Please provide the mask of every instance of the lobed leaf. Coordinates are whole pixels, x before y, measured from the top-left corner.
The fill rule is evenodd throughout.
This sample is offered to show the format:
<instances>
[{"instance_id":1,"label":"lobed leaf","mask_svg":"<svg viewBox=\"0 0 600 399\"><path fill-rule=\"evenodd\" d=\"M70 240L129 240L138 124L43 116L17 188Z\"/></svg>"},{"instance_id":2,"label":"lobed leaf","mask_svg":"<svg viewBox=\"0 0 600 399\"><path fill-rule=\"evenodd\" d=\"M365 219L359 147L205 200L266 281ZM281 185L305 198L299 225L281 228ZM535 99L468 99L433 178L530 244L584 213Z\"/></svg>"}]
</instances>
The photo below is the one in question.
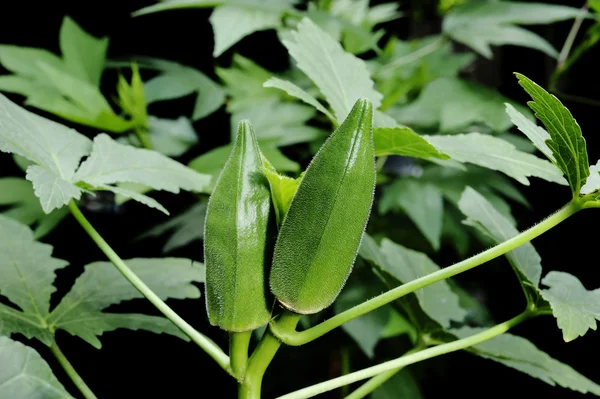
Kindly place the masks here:
<instances>
[{"instance_id":1,"label":"lobed leaf","mask_svg":"<svg viewBox=\"0 0 600 399\"><path fill-rule=\"evenodd\" d=\"M506 103L506 112L509 116L511 120L523 134L525 134L529 140L533 143L535 147L543 153L551 162L556 163L556 161L550 149L546 143L546 141L551 139L551 138L547 131L530 120L526 117L510 104Z\"/></svg>"},{"instance_id":2,"label":"lobed leaf","mask_svg":"<svg viewBox=\"0 0 600 399\"><path fill-rule=\"evenodd\" d=\"M272 77L263 84L264 87L271 88L276 88L285 91L287 94L297 98L308 104L313 106L314 108L322 113L330 119L330 120L335 121L335 119L331 113L315 98L311 95L293 83L289 81L283 80L273 77Z\"/></svg>"},{"instance_id":3,"label":"lobed leaf","mask_svg":"<svg viewBox=\"0 0 600 399\"><path fill-rule=\"evenodd\" d=\"M408 156L425 159L436 158L444 160L451 157L441 152L430 143L411 129L407 127L395 127L393 128L374 128L374 134L375 156L382 156L393 155Z\"/></svg>"}]
</instances>

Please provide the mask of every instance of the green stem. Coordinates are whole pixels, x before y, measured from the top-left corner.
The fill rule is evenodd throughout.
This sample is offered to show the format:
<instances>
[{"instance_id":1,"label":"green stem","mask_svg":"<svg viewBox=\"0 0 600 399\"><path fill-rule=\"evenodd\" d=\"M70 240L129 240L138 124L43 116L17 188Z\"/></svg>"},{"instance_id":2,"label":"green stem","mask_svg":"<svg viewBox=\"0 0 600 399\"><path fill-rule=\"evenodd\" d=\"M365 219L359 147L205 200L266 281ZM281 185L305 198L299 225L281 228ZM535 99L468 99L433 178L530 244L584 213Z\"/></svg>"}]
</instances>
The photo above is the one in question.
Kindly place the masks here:
<instances>
[{"instance_id":1,"label":"green stem","mask_svg":"<svg viewBox=\"0 0 600 399\"><path fill-rule=\"evenodd\" d=\"M351 373L350 352L347 347L342 347L340 353L340 375L345 375ZM345 398L348 394L349 390L349 386L343 386L341 392L341 396Z\"/></svg>"},{"instance_id":2,"label":"green stem","mask_svg":"<svg viewBox=\"0 0 600 399\"><path fill-rule=\"evenodd\" d=\"M498 257L528 242L554 227L581 209L579 201L573 200L548 218L526 230L514 237L479 254L433 273L411 281L338 314L327 320L311 328L300 332L281 329L276 321L271 321L270 327L274 334L285 344L295 346L302 345L318 338L349 321L370 312L399 298L435 283L444 280L473 268Z\"/></svg>"},{"instance_id":3,"label":"green stem","mask_svg":"<svg viewBox=\"0 0 600 399\"><path fill-rule=\"evenodd\" d=\"M147 130L145 128L141 127L137 127L133 130L136 136L139 140L142 146L147 149L152 150L154 149Z\"/></svg>"},{"instance_id":4,"label":"green stem","mask_svg":"<svg viewBox=\"0 0 600 399\"><path fill-rule=\"evenodd\" d=\"M272 333L268 328L249 360L244 377L239 389L239 399L260 399L262 380L265 372L275 355L281 344L281 343ZM296 326L302 316L285 310L279 318L279 325L284 329L295 330Z\"/></svg>"},{"instance_id":5,"label":"green stem","mask_svg":"<svg viewBox=\"0 0 600 399\"><path fill-rule=\"evenodd\" d=\"M429 44L419 49L404 56L400 57L393 61L381 67L376 73L376 75L380 76L391 72L396 69L401 67L412 63L417 61L426 56L436 51L444 45L447 41L447 37L440 37L440 38Z\"/></svg>"},{"instance_id":6,"label":"green stem","mask_svg":"<svg viewBox=\"0 0 600 399\"><path fill-rule=\"evenodd\" d=\"M75 385L86 399L98 399L80 376L57 345L56 339L50 347L51 351L65 371Z\"/></svg>"},{"instance_id":7,"label":"green stem","mask_svg":"<svg viewBox=\"0 0 600 399\"><path fill-rule=\"evenodd\" d=\"M318 384L302 389L280 397L276 399L305 399L355 382L397 369L428 359L445 354L470 347L498 336L506 332L513 327L533 316L533 313L526 311L516 317L482 332L468 337L410 354L396 359Z\"/></svg>"},{"instance_id":8,"label":"green stem","mask_svg":"<svg viewBox=\"0 0 600 399\"><path fill-rule=\"evenodd\" d=\"M226 371L229 366L229 357L210 339L197 331L177 314L148 287L125 263L93 227L85 217L72 199L68 206L74 217L107 257L127 280L163 314L184 333L210 356Z\"/></svg>"},{"instance_id":9,"label":"green stem","mask_svg":"<svg viewBox=\"0 0 600 399\"><path fill-rule=\"evenodd\" d=\"M252 331L246 331L244 332L229 332L230 339L229 346L229 354L231 361L231 370L233 375L240 381L245 371L248 359L248 353L250 341L252 335Z\"/></svg>"},{"instance_id":10,"label":"green stem","mask_svg":"<svg viewBox=\"0 0 600 399\"><path fill-rule=\"evenodd\" d=\"M403 369L403 367L399 368L393 369L377 375L371 378L357 389L347 396L345 396L345 399L361 399L365 397L371 393ZM424 349L425 346L421 344L405 353L402 357L405 357L411 354L416 353Z\"/></svg>"}]
</instances>

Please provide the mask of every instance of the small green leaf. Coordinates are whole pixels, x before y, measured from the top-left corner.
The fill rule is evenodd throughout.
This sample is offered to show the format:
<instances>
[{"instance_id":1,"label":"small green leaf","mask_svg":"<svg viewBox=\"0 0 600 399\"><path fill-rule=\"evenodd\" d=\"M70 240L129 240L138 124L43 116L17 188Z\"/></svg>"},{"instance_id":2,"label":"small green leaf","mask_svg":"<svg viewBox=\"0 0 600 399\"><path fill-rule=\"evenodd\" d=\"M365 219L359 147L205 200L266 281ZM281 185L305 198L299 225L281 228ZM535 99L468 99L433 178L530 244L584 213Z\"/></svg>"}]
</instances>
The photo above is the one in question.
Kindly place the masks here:
<instances>
[{"instance_id":1,"label":"small green leaf","mask_svg":"<svg viewBox=\"0 0 600 399\"><path fill-rule=\"evenodd\" d=\"M394 286L409 282L441 269L424 254L404 247L386 238L383 239L379 247L370 236L365 236L360 251L360 255L371 262L382 271L395 279ZM458 297L451 289L445 280L416 291L414 295L417 301L416 307L421 309L426 315L444 328L450 327L451 321L461 322L467 314L465 310L460 307ZM404 301L411 301L408 296Z\"/></svg>"},{"instance_id":2,"label":"small green leaf","mask_svg":"<svg viewBox=\"0 0 600 399\"><path fill-rule=\"evenodd\" d=\"M539 379L553 386L557 385L583 393L589 392L600 396L600 386L580 374L569 366L558 361L539 349L532 343L524 338L506 333L497 337L474 346L473 350L478 356L498 362ZM462 339L483 331L485 329L465 327L450 331Z\"/></svg>"},{"instance_id":3,"label":"small green leaf","mask_svg":"<svg viewBox=\"0 0 600 399\"><path fill-rule=\"evenodd\" d=\"M450 133L461 132L474 125L485 125L497 132L502 132L510 128L512 124L505 112L505 103L510 102L527 113L526 108L512 102L507 98L499 94L497 90L472 82L453 77L441 77L428 84L422 91L417 100L408 105L388 110L390 114L402 123L410 126L428 129L437 129L441 131Z\"/></svg>"},{"instance_id":4,"label":"small green leaf","mask_svg":"<svg viewBox=\"0 0 600 399\"><path fill-rule=\"evenodd\" d=\"M80 199L81 191L71 183L75 171L82 157L89 153L91 144L90 140L73 130L29 112L13 103L0 94L0 151L13 153L24 157L38 165L27 167L31 173L30 178L35 178L36 188L36 194L40 199L43 209L47 213L68 203L71 198ZM54 186L50 182L56 182L59 186ZM63 190L56 189L60 186Z\"/></svg>"},{"instance_id":5,"label":"small green leaf","mask_svg":"<svg viewBox=\"0 0 600 399\"><path fill-rule=\"evenodd\" d=\"M68 262L51 257L53 247L34 241L32 232L28 227L13 220L0 215L0 294L9 299L12 303L20 308L21 312L3 305L0 309L0 333L7 334L20 332L30 338L36 337L49 346L52 342L52 336L45 328L45 320L49 313L50 298L55 289L52 284L55 278L55 271L67 266ZM23 316L18 319L17 315Z\"/></svg>"},{"instance_id":6,"label":"small green leaf","mask_svg":"<svg viewBox=\"0 0 600 399\"><path fill-rule=\"evenodd\" d=\"M600 290L588 291L576 277L568 273L552 271L546 275L542 281L542 284L550 288L541 290L542 296L549 302L552 309L552 313L556 317L558 326L562 331L565 342L571 341L580 336L584 336L589 329L596 330L596 320L600 320Z\"/></svg>"},{"instance_id":7,"label":"small green leaf","mask_svg":"<svg viewBox=\"0 0 600 399\"><path fill-rule=\"evenodd\" d=\"M551 139L551 138L547 131L530 120L521 113L510 104L506 103L506 112L509 116L511 120L523 134L525 134L530 141L534 144L536 148L542 152L551 162L556 163L556 161L550 149L546 143L546 141Z\"/></svg>"},{"instance_id":8,"label":"small green leaf","mask_svg":"<svg viewBox=\"0 0 600 399\"><path fill-rule=\"evenodd\" d=\"M296 179L283 175L278 174L277 172L267 168L263 168L263 172L268 180L271 192L271 198L275 211L276 218L278 226L281 226L291 204L293 198L301 181L301 177Z\"/></svg>"},{"instance_id":9,"label":"small green leaf","mask_svg":"<svg viewBox=\"0 0 600 399\"><path fill-rule=\"evenodd\" d=\"M451 159L460 162L470 163L490 169L502 172L525 185L529 185L528 177L532 176L541 178L548 181L560 184L567 184L560 171L552 164L531 154L518 151L513 145L504 140L491 136L478 133L467 133L469 134L449 135L422 136L440 151L450 156Z\"/></svg>"},{"instance_id":10,"label":"small green leaf","mask_svg":"<svg viewBox=\"0 0 600 399\"><path fill-rule=\"evenodd\" d=\"M119 74L117 89L118 97L117 101L122 110L128 115L130 116L133 126L137 128L142 128L149 129L147 106L142 79L139 73L139 69L136 64L132 64L131 68L132 72L131 83L129 83L123 75Z\"/></svg>"},{"instance_id":11,"label":"small green leaf","mask_svg":"<svg viewBox=\"0 0 600 399\"><path fill-rule=\"evenodd\" d=\"M537 49L555 58L558 54L551 44L538 35L513 25L521 24L525 25L544 24L575 18L580 14L580 10L576 8L550 4L498 1L493 2L483 2L467 3L453 8L446 16L443 23L443 31L455 40L468 46L487 58L492 58L492 52L489 45L517 45Z\"/></svg>"},{"instance_id":12,"label":"small green leaf","mask_svg":"<svg viewBox=\"0 0 600 399\"><path fill-rule=\"evenodd\" d=\"M385 327L381 333L380 338L383 339L396 337L400 335L406 334L411 338L411 342L415 342L418 337L418 332L414 326L403 316L398 312L394 310L390 310L389 315L388 321Z\"/></svg>"},{"instance_id":13,"label":"small green leaf","mask_svg":"<svg viewBox=\"0 0 600 399\"><path fill-rule=\"evenodd\" d=\"M270 278L271 291L286 308L301 314L315 313L331 305L341 290L353 266L372 205L376 173L374 160L372 130L373 109L369 99L359 99L346 119L332 134L312 160L304 175L279 232L274 252Z\"/></svg>"},{"instance_id":14,"label":"small green leaf","mask_svg":"<svg viewBox=\"0 0 600 399\"><path fill-rule=\"evenodd\" d=\"M210 186L211 176L199 173L163 155L153 151L133 147L117 143L104 133L95 137L92 153L82 164L73 178L75 182L84 182L89 185L112 191L117 190L109 184L129 182L141 184L156 190L163 190L178 194L181 189L194 192L206 192Z\"/></svg>"},{"instance_id":15,"label":"small green leaf","mask_svg":"<svg viewBox=\"0 0 600 399\"><path fill-rule=\"evenodd\" d=\"M401 208L414 223L427 239L435 251L439 250L442 230L443 213L444 213L442 193L434 185L413 179L398 179L385 189L379 205L379 213L384 214L396 208Z\"/></svg>"},{"instance_id":16,"label":"small green leaf","mask_svg":"<svg viewBox=\"0 0 600 399\"><path fill-rule=\"evenodd\" d=\"M97 87L99 86L108 47L108 38L97 39L86 32L69 17L67 15L63 20L59 35L60 41L60 46L65 66L75 77L88 82Z\"/></svg>"},{"instance_id":17,"label":"small green leaf","mask_svg":"<svg viewBox=\"0 0 600 399\"><path fill-rule=\"evenodd\" d=\"M432 158L445 159L449 159L450 157L441 152L430 143L411 129L407 127L397 127L393 128L374 128L375 156L395 155L408 156L426 159Z\"/></svg>"},{"instance_id":18,"label":"small green leaf","mask_svg":"<svg viewBox=\"0 0 600 399\"><path fill-rule=\"evenodd\" d=\"M459 208L467 218L464 223L478 229L483 233L490 237L495 243L501 243L519 234L518 230L489 203L481 194L467 186L459 202ZM538 299L539 295L538 287L542 271L541 261L540 257L531 243L528 242L507 253L506 255L517 275L525 293L530 303L536 303Z\"/></svg>"},{"instance_id":19,"label":"small green leaf","mask_svg":"<svg viewBox=\"0 0 600 399\"><path fill-rule=\"evenodd\" d=\"M46 322L54 328L64 330L75 336L78 336L98 349L102 345L97 337L105 332L119 328L142 329L158 333L167 333L186 339L184 335L169 321L161 317L138 314L122 314L108 313L103 310L112 305L129 300L143 297L119 272L110 262L95 262L86 266L84 271L70 290L51 313ZM191 282L204 282L204 266L200 263L178 258L149 259L138 258L125 261L138 277L146 283L154 293L162 299L173 298L180 299L200 297L200 290Z\"/></svg>"},{"instance_id":20,"label":"small green leaf","mask_svg":"<svg viewBox=\"0 0 600 399\"><path fill-rule=\"evenodd\" d=\"M264 87L271 88L276 88L284 91L288 94L299 99L308 104L311 105L330 119L330 120L335 121L335 119L331 113L315 98L311 95L293 83L289 81L283 80L273 77L272 77L263 84Z\"/></svg>"},{"instance_id":21,"label":"small green leaf","mask_svg":"<svg viewBox=\"0 0 600 399\"><path fill-rule=\"evenodd\" d=\"M589 171L588 158L585 139L583 137L580 127L569 111L557 98L523 75L516 73L519 83L533 99L528 104L535 113L536 117L542 121L548 130L551 140L545 141L555 159L555 163L565 175L569 183L574 197L579 195L581 187L585 184Z\"/></svg>"},{"instance_id":22,"label":"small green leaf","mask_svg":"<svg viewBox=\"0 0 600 399\"><path fill-rule=\"evenodd\" d=\"M423 399L419 386L412 375L409 370L401 370L374 391L371 396L372 399Z\"/></svg>"},{"instance_id":23,"label":"small green leaf","mask_svg":"<svg viewBox=\"0 0 600 399\"><path fill-rule=\"evenodd\" d=\"M370 100L376 110L381 104L382 95L373 88L374 84L364 61L345 51L338 42L307 18L303 18L288 40L282 40L291 55L296 61L298 68L304 72L316 85L327 100L339 124L344 120L358 98L364 97Z\"/></svg>"},{"instance_id":24,"label":"small green leaf","mask_svg":"<svg viewBox=\"0 0 600 399\"><path fill-rule=\"evenodd\" d=\"M42 357L33 348L29 347L5 337L0 336L0 364L4 365L0 369L0 397L14 399L30 399L34 398L53 399L72 399L72 397L53 374L51 369Z\"/></svg>"}]
</instances>

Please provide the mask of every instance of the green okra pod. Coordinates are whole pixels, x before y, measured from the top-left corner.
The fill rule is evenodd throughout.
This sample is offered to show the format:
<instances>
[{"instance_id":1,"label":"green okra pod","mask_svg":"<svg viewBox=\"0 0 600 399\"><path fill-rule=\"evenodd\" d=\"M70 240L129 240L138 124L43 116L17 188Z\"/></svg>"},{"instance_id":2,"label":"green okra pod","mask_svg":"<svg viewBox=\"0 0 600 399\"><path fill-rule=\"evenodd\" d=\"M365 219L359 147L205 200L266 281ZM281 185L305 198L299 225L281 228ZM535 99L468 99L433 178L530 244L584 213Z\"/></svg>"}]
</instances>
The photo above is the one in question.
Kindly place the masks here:
<instances>
[{"instance_id":1,"label":"green okra pod","mask_svg":"<svg viewBox=\"0 0 600 399\"><path fill-rule=\"evenodd\" d=\"M208 204L205 225L204 247L206 271L206 303L210 323L228 331L238 332L251 330L266 324L270 317L270 308L267 294L265 269L269 262L272 247L269 243L269 229L275 224L271 222L269 185L261 170L263 165L260 150L251 125L248 121L241 121L232 151L218 179Z\"/></svg>"},{"instance_id":2,"label":"green okra pod","mask_svg":"<svg viewBox=\"0 0 600 399\"><path fill-rule=\"evenodd\" d=\"M299 185L279 232L270 273L270 286L273 293L282 304L291 311L304 314L315 313L330 305L340 292L352 268L369 217L373 199L376 175L372 129L373 109L369 100L359 99L346 119L327 140L313 159Z\"/></svg>"}]
</instances>

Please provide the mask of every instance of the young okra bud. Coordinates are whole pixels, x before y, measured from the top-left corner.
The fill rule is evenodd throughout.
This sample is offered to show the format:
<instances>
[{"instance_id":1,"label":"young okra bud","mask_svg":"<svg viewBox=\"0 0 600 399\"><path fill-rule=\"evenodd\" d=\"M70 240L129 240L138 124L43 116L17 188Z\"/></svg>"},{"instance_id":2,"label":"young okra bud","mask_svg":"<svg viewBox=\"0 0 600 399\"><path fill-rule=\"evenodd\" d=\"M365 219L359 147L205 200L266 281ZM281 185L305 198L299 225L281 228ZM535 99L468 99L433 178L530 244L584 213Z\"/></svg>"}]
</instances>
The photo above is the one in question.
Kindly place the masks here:
<instances>
[{"instance_id":1,"label":"young okra bud","mask_svg":"<svg viewBox=\"0 0 600 399\"><path fill-rule=\"evenodd\" d=\"M346 119L329 138L312 160L300 184L281 227L275 247L270 279L271 291L284 306L292 311L303 314L315 313L330 305L340 292L352 268L372 206L376 174L372 128L373 109L369 99L359 99Z\"/></svg>"},{"instance_id":2,"label":"young okra bud","mask_svg":"<svg viewBox=\"0 0 600 399\"><path fill-rule=\"evenodd\" d=\"M206 303L210 323L228 331L240 332L255 329L268 322L270 315L270 309L266 295L265 259L270 260L268 229L274 225L270 220L270 192L268 183L261 171L263 165L260 151L252 127L247 120L239 123L238 132L231 154L219 177L208 204L205 225L204 247L206 271Z\"/></svg>"}]
</instances>

